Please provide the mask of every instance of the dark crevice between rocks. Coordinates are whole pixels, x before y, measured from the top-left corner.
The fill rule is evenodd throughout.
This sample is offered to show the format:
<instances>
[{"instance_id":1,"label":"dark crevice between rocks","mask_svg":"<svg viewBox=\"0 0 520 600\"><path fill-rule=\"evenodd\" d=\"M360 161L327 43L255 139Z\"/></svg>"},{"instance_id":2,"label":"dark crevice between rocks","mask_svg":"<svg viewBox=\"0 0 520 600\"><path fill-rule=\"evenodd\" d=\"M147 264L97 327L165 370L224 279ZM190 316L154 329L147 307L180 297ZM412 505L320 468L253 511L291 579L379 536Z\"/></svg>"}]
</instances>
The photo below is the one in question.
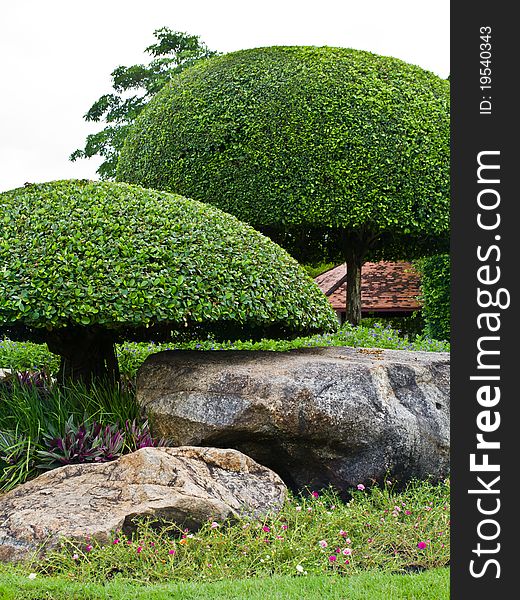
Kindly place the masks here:
<instances>
[{"instance_id":1,"label":"dark crevice between rocks","mask_svg":"<svg viewBox=\"0 0 520 600\"><path fill-rule=\"evenodd\" d=\"M185 511L175 509L174 507L165 509L157 510L152 513L141 514L137 513L130 514L125 517L123 524L121 528L123 534L130 538L137 530L137 522L145 518L152 529L161 531L166 523L175 523L181 530L187 528L191 531L197 531L202 525L201 519L198 519L192 515L187 515Z\"/></svg>"}]
</instances>

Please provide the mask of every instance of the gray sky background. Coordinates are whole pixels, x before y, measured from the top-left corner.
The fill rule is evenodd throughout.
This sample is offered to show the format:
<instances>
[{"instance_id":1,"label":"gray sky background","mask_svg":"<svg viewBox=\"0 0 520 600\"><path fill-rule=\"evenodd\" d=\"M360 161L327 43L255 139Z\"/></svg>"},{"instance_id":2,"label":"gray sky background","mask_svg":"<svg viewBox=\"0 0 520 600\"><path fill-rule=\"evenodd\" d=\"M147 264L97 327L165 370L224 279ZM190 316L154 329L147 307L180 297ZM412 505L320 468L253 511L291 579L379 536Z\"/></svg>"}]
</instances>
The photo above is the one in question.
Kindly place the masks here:
<instances>
[{"instance_id":1,"label":"gray sky background","mask_svg":"<svg viewBox=\"0 0 520 600\"><path fill-rule=\"evenodd\" d=\"M261 2L242 0L200 0L196 2L168 0L0 0L0 192L28 183L70 178L98 179L95 172L100 160L92 159L70 163L67 158L73 150L83 146L86 135L100 129L102 124L86 124L82 117L96 99L111 90L110 73L117 66L147 62L148 58L143 49L154 42L153 31L163 26L197 35L211 48L223 52L269 45L325 45L355 48L396 57L429 70L444 78L449 75L449 0L424 1L412 0L327 0L308 2L304 0L265 0Z\"/></svg>"}]
</instances>

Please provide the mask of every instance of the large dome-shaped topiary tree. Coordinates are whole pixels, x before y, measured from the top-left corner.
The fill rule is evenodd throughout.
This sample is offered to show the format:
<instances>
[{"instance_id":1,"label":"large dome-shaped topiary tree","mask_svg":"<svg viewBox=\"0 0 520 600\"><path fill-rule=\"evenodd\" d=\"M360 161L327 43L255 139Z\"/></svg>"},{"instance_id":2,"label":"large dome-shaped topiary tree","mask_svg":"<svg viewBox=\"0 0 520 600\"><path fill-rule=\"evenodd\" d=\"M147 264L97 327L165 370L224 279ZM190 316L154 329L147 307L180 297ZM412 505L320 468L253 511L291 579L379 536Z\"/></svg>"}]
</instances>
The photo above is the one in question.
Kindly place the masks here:
<instances>
[{"instance_id":1,"label":"large dome-shaped topiary tree","mask_svg":"<svg viewBox=\"0 0 520 600\"><path fill-rule=\"evenodd\" d=\"M275 337L332 330L336 327L335 315L323 294L292 257L270 240L247 225L213 207L172 194L144 189L133 185L82 181L59 181L20 188L0 194L2 229L0 235L0 331L15 339L31 339L47 343L51 351L61 355L60 378L82 379L88 383L92 378L118 377L113 343L123 340L171 339L172 333L179 331L195 336L212 335L225 338L270 336Z\"/></svg>"},{"instance_id":2,"label":"large dome-shaped topiary tree","mask_svg":"<svg viewBox=\"0 0 520 600\"><path fill-rule=\"evenodd\" d=\"M352 323L360 320L360 280L362 263L370 258L412 258L447 248L449 224L449 83L429 72L396 59L349 49L325 47L273 47L240 51L205 61L181 73L150 102L128 137L118 163L117 179L158 189L171 190L217 206L266 233L303 261L311 257L347 261L348 317Z\"/></svg>"}]
</instances>

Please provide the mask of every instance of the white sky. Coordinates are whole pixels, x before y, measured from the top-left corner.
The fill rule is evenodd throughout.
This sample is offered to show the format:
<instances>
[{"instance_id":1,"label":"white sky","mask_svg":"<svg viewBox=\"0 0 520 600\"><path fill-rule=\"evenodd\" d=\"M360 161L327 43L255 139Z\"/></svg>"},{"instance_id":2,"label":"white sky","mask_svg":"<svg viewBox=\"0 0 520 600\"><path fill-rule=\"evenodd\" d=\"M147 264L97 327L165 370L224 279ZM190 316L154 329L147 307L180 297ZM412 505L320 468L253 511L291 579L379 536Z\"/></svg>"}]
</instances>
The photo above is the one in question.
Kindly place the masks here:
<instances>
[{"instance_id":1,"label":"white sky","mask_svg":"<svg viewBox=\"0 0 520 600\"><path fill-rule=\"evenodd\" d=\"M266 0L253 2L244 0L87 0L0 0L0 192L28 183L70 178L98 179L95 171L101 160L94 159L69 162L68 157L73 150L83 146L86 135L102 128L101 123L87 124L82 117L98 96L111 91L110 74L115 67L146 62L149 58L142 50L154 42L153 31L163 26L197 35L212 49L224 52L268 45L324 45L350 47L396 57L430 70L444 78L449 75L449 0L424 1L416 0Z\"/></svg>"}]
</instances>

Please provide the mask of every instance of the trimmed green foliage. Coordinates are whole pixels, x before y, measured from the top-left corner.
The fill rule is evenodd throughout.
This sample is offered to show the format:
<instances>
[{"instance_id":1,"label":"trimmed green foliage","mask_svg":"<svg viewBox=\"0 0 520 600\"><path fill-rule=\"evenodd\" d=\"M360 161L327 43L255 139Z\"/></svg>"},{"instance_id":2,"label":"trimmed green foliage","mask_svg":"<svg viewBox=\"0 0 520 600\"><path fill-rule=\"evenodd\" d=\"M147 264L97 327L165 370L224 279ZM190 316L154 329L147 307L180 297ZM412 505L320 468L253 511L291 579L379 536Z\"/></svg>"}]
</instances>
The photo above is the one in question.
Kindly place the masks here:
<instances>
[{"instance_id":1,"label":"trimmed green foliage","mask_svg":"<svg viewBox=\"0 0 520 600\"><path fill-rule=\"evenodd\" d=\"M439 340L450 340L451 310L450 283L450 256L446 254L440 254L418 261L418 267L421 273L421 290L423 306L422 313L425 324L425 331L427 335Z\"/></svg>"},{"instance_id":2,"label":"trimmed green foliage","mask_svg":"<svg viewBox=\"0 0 520 600\"><path fill-rule=\"evenodd\" d=\"M352 244L363 256L408 257L447 242L449 223L449 83L433 74L399 60L350 49L325 47L272 47L240 51L207 60L185 70L152 99L129 134L118 163L117 179L158 189L170 190L213 204L275 237L297 256L344 256L345 247Z\"/></svg>"},{"instance_id":3,"label":"trimmed green foliage","mask_svg":"<svg viewBox=\"0 0 520 600\"><path fill-rule=\"evenodd\" d=\"M148 339L153 336L169 338L173 330L193 331L200 335L204 331L253 334L269 332L274 336L336 329L336 320L329 303L315 284L286 252L247 225L213 207L178 196L123 184L82 181L59 181L20 188L0 194L2 229L0 237L0 322L11 337L45 337L47 331L68 327L101 329L113 332L113 339Z\"/></svg>"}]
</instances>

